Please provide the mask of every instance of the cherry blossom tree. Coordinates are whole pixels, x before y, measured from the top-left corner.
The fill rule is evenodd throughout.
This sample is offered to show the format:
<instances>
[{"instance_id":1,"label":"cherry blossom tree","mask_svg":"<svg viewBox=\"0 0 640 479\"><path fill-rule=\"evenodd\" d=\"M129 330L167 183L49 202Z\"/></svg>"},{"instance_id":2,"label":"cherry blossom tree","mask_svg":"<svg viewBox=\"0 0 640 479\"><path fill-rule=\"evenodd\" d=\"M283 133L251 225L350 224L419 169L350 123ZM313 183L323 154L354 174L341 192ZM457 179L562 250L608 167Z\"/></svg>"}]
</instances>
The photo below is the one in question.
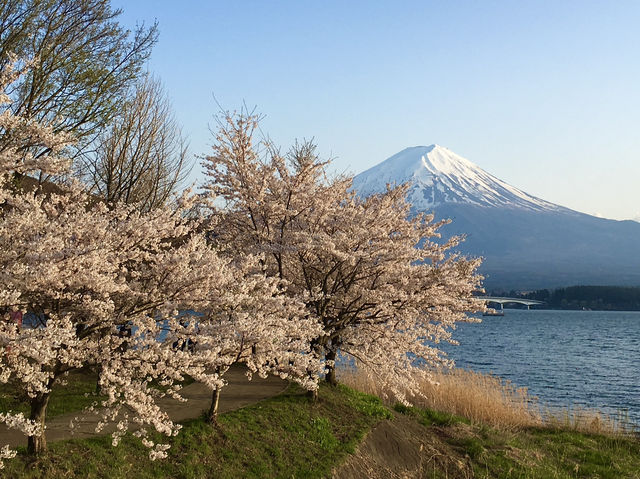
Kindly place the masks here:
<instances>
[{"instance_id":1,"label":"cherry blossom tree","mask_svg":"<svg viewBox=\"0 0 640 479\"><path fill-rule=\"evenodd\" d=\"M282 280L266 279L251 256L221 255L204 234L203 220L193 215L195 196L186 191L172 208L161 207L148 212L124 203L106 204L76 185L64 187L57 193L28 192L8 186L15 171L24 174L36 171L58 173L70 165L62 155L71 138L54 133L50 125L14 115L7 108L0 119L0 307L7 313L0 323L0 383L12 382L29 397L30 417L10 412L0 414L0 420L28 435L28 451L38 454L46 450L45 425L47 405L53 388L63 387L67 374L88 366L100 368L100 389L107 399L95 404L96 413L101 415L98 431L108 423L115 423L114 446L132 425L153 459L165 456L168 444L155 444L147 437L149 426L170 437L180 429L156 403L157 398L170 396L180 400L181 381L188 375L210 386L217 394L224 384L223 373L234 362L244 362L251 372L263 375L274 371L282 376L297 375L301 383L313 389L319 368L310 351L310 340L318 334L319 326L310 319L299 318L304 309L296 302L279 294ZM7 314L18 309L36 316L34 327L19 328ZM9 82L21 72L5 68L0 75L0 89ZM15 454L6 447L0 450L0 460ZM29 156L33 148L50 152L45 155ZM186 314L184 310L196 310L203 314ZM0 95L0 101L9 102L7 95Z\"/></svg>"},{"instance_id":2,"label":"cherry blossom tree","mask_svg":"<svg viewBox=\"0 0 640 479\"><path fill-rule=\"evenodd\" d=\"M181 324L176 318L177 311L206 293L220 270L233 274L199 236L184 237L191 229L178 214L165 211L143 215L123 206L109 210L103 203L94 203L83 191L69 191L61 195L19 195L6 199L0 227L2 278L1 302L9 309L21 309L37 315L40 323L31 328L17 328L8 321L1 324L0 333L4 353L0 361L0 380L17 382L30 398L30 425L37 428L37 434L29 434L29 451L37 454L46 449L44 426L47 405L52 389L60 385L69 372L90 365L100 366L100 390L109 398L102 403L103 422L117 419L120 425L114 441L127 430L129 418L121 409L126 405L133 413L132 420L140 426L151 425L159 431L173 436L179 428L154 404L154 399L167 394L178 397L179 383L186 373L199 374L203 369L188 352L173 351L169 342L157 340L165 328L177 334Z\"/></svg>"},{"instance_id":3,"label":"cherry blossom tree","mask_svg":"<svg viewBox=\"0 0 640 479\"><path fill-rule=\"evenodd\" d=\"M276 283L234 264L239 260L220 257L179 213L158 210L141 215L132 207L107 208L102 202L89 206L86 194L69 194L13 199L0 224L0 245L7 254L0 254L6 304L40 314L44 325L30 329L19 329L5 322L0 338L7 352L0 363L1 380L17 379L31 399L30 425L40 425L39 434L30 434L30 450L37 453L46 447L43 431L47 402L52 389L58 386L68 372L89 365L100 366L100 391L108 397L101 404L102 423L117 421L114 444L132 423L144 433L143 426L150 426L168 435L175 435L179 429L155 403L156 398L169 395L179 399L180 382L188 375L212 387L216 398L224 384L223 373L235 362L247 363L249 370L265 376L268 372L303 377L312 365L308 336L318 332L310 320L296 319L301 309L292 301L279 297ZM184 314L186 307L205 312L204 316ZM156 446L152 453L159 455L165 446ZM307 379L308 387L313 387L314 378ZM191 343L195 348L181 348Z\"/></svg>"},{"instance_id":4,"label":"cherry blossom tree","mask_svg":"<svg viewBox=\"0 0 640 479\"><path fill-rule=\"evenodd\" d=\"M328 383L336 384L335 362L339 355L374 373L399 401L420 393L418 386L420 378L430 379L430 367L449 363L437 346L442 341L452 342L451 332L457 322L470 320L466 312L481 309L471 294L479 287L481 278L475 273L480 261L463 257L451 252L462 238L453 238L443 244L437 242L439 228L443 223L434 223L431 215L411 214L404 186L390 187L386 193L362 199L351 190L351 178L346 176L328 177L328 162L319 160L311 143L297 144L284 156L268 142L255 140L258 116L244 112L224 114L217 132L213 153L202 162L209 179L205 187L209 195L218 199L220 224L216 232L219 242L231 250L264 255L263 268L268 275L287 281L288 294L305 302L307 313L322 323L324 331L313 340L314 349L325 358Z\"/></svg>"}]
</instances>

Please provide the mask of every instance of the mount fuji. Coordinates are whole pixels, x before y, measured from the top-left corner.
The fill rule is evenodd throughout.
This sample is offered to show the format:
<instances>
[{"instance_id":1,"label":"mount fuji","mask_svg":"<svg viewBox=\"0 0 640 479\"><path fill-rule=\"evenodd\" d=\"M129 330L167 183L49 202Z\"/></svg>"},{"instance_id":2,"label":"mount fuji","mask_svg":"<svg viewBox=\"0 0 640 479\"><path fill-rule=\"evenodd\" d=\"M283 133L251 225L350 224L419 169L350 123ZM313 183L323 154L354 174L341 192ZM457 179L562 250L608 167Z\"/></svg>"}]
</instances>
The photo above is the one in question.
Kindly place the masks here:
<instances>
[{"instance_id":1,"label":"mount fuji","mask_svg":"<svg viewBox=\"0 0 640 479\"><path fill-rule=\"evenodd\" d=\"M485 289L517 289L522 290L573 285L640 285L640 223L633 221L617 221L600 218L575 211L533 196L505 182L485 171L470 161L439 145L409 147L354 177L353 189L362 197L386 191L387 184L395 185L409 183L408 199L414 212L432 212L437 219L451 219L451 223L441 228L444 239L452 235L466 235L466 240L457 248L462 253L485 258L480 271L485 277Z\"/></svg>"}]
</instances>

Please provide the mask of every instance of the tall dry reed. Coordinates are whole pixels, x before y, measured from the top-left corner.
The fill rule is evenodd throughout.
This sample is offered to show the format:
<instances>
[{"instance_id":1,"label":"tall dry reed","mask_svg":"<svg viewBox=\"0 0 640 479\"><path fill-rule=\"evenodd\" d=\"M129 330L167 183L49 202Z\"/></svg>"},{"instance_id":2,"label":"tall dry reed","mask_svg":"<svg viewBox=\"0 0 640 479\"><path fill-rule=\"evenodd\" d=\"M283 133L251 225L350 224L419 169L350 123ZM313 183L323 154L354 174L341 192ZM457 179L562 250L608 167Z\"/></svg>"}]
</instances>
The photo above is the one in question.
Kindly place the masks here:
<instances>
[{"instance_id":1,"label":"tall dry reed","mask_svg":"<svg viewBox=\"0 0 640 479\"><path fill-rule=\"evenodd\" d=\"M526 388L517 387L510 382L493 375L479 373L461 369L438 370L433 373L435 384L425 381L420 385L423 396L411 398L411 402L417 406L462 416L476 423L486 424L504 430L514 430L530 427L556 427L584 432L603 434L624 434L630 432L629 423L622 418L615 418L598 411L577 408L555 409L540 405L538 398L531 396ZM347 385L361 391L383 397L385 392L375 378L360 370L342 367L339 371L339 379Z\"/></svg>"}]
</instances>

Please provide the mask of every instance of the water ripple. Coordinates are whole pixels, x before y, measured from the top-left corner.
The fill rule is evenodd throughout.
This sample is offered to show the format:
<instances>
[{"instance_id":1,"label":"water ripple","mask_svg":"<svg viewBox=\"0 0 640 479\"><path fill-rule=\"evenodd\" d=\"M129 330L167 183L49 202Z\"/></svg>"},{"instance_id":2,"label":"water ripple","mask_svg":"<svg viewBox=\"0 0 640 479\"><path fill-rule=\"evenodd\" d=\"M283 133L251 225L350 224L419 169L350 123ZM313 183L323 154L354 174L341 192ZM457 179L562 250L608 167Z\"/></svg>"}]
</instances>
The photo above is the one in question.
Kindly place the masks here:
<instances>
[{"instance_id":1,"label":"water ripple","mask_svg":"<svg viewBox=\"0 0 640 479\"><path fill-rule=\"evenodd\" d=\"M482 323L466 323L459 325L453 336L461 345L443 347L458 366L500 376L511 381L518 386L526 386L531 395L539 397L542 402L557 406L578 405L597 408L613 413L623 410L628 411L630 421L640 425L640 312L529 311L519 310L507 310L504 317L484 317Z\"/></svg>"}]
</instances>

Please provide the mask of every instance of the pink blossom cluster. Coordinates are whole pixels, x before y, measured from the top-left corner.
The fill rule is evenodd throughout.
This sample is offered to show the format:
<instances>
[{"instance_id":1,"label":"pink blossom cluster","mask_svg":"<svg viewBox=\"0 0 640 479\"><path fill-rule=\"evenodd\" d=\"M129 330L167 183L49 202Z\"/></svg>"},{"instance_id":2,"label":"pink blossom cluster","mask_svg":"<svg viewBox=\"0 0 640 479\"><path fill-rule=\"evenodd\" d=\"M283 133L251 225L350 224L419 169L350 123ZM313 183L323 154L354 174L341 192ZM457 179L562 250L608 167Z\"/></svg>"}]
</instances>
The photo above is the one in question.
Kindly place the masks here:
<instances>
[{"instance_id":1,"label":"pink blossom cluster","mask_svg":"<svg viewBox=\"0 0 640 479\"><path fill-rule=\"evenodd\" d=\"M26 62L22 67L17 68L18 63L15 57L10 57L10 63L0 71L0 146L0 175L4 176L14 173L24 173L39 171L50 174L58 173L70 166L70 160L59 154L73 141L71 136L64 133L56 132L52 122L46 124L18 115L14 115L11 109L11 99L6 93L7 88L34 65L35 61ZM42 153L43 148L47 153Z\"/></svg>"}]
</instances>

